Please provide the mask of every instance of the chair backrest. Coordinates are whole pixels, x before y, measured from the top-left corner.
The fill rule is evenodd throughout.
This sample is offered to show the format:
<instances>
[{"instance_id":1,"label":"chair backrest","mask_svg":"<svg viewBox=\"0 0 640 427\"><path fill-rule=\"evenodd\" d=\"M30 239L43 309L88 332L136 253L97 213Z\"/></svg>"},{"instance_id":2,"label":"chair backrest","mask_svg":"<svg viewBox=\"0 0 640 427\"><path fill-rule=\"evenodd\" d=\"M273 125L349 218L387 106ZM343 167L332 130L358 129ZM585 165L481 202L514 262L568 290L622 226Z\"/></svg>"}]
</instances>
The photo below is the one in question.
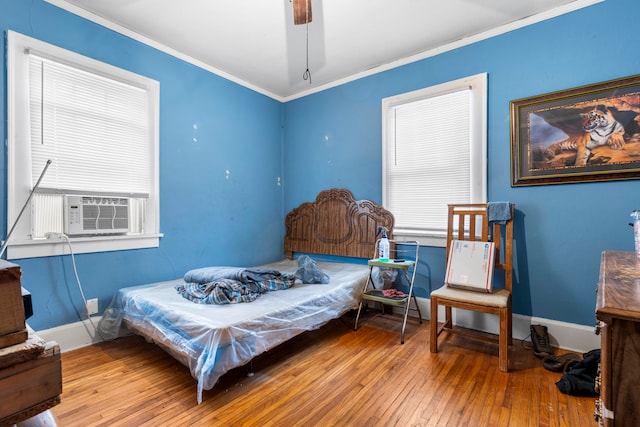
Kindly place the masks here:
<instances>
[{"instance_id":1,"label":"chair backrest","mask_svg":"<svg viewBox=\"0 0 640 427\"><path fill-rule=\"evenodd\" d=\"M482 241L493 241L495 245L495 257L494 268L504 270L505 278L505 289L512 292L513 258L513 227L514 205L510 203L511 215L504 225L498 222L490 222L488 216L488 204L484 204L448 204L448 213L447 246L446 250L447 262L449 257L451 242L455 240Z\"/></svg>"}]
</instances>

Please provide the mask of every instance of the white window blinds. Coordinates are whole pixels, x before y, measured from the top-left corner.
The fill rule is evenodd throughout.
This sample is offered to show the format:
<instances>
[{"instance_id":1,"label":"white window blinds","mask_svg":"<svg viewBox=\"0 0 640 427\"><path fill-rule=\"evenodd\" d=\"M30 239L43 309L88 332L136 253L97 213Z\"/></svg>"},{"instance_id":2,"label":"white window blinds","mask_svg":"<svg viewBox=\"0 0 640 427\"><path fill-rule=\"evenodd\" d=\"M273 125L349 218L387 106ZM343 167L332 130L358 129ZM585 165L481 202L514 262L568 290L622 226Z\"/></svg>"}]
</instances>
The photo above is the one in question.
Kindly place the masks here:
<instances>
[{"instance_id":1,"label":"white window blinds","mask_svg":"<svg viewBox=\"0 0 640 427\"><path fill-rule=\"evenodd\" d=\"M48 159L53 161L41 183L40 190L70 193L129 195L148 197L150 190L150 153L149 136L150 116L149 97L145 89L60 63L31 53L29 57L29 92L31 132L32 184L36 182Z\"/></svg>"},{"instance_id":2,"label":"white window blinds","mask_svg":"<svg viewBox=\"0 0 640 427\"><path fill-rule=\"evenodd\" d=\"M401 105L395 108L395 144L389 144L390 154L393 160L388 166L388 190L391 195L388 207L394 214L397 228L409 230L418 226L427 230L441 227L442 209L446 203L469 201L469 89ZM451 164L460 166L452 169Z\"/></svg>"},{"instance_id":3,"label":"white window blinds","mask_svg":"<svg viewBox=\"0 0 640 427\"><path fill-rule=\"evenodd\" d=\"M121 197L129 199L129 232L115 235L109 233L72 237L75 253L84 253L157 247L160 239L159 180L159 82L142 75L12 31L7 29L7 111L8 127L7 150L7 228L16 226L7 246L7 259L60 255L68 251L64 239L44 238L49 234L66 233L69 219L66 195ZM31 194L48 160L52 161L35 194ZM30 200L30 215L21 215L26 200Z\"/></svg>"},{"instance_id":4,"label":"white window blinds","mask_svg":"<svg viewBox=\"0 0 640 427\"><path fill-rule=\"evenodd\" d=\"M484 131L485 106L483 108L485 75L469 78L383 100L384 122L383 163L383 205L393 213L395 218L395 235L434 236L443 236L447 225L447 203L471 203L484 201L486 181L486 147Z\"/></svg>"}]
</instances>

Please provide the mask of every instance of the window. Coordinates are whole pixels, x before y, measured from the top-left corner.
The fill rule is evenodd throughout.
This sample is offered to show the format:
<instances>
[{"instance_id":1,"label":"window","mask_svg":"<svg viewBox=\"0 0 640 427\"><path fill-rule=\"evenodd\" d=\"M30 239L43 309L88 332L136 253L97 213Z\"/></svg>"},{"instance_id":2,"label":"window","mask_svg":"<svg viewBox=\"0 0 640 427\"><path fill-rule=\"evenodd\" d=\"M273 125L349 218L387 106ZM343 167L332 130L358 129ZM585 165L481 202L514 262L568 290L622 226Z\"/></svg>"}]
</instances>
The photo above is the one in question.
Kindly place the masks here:
<instances>
[{"instance_id":1,"label":"window","mask_svg":"<svg viewBox=\"0 0 640 427\"><path fill-rule=\"evenodd\" d=\"M444 246L447 223L447 203L486 203L486 73L400 95L383 99L383 205L395 214L394 236L415 238L425 245Z\"/></svg>"},{"instance_id":2,"label":"window","mask_svg":"<svg viewBox=\"0 0 640 427\"><path fill-rule=\"evenodd\" d=\"M8 231L17 222L8 243L7 258L20 258L55 255L65 252L66 240L46 238L51 234L67 233L66 199L71 196L86 196L87 203L118 203L118 207L109 206L112 210L125 209L125 226L120 222L117 234L101 228L93 234L82 232L72 238L74 252L93 252L158 246L159 230L158 173L158 127L159 83L150 79L13 32L8 33L9 129L8 152ZM21 217L19 212L28 200L29 204Z\"/></svg>"}]
</instances>

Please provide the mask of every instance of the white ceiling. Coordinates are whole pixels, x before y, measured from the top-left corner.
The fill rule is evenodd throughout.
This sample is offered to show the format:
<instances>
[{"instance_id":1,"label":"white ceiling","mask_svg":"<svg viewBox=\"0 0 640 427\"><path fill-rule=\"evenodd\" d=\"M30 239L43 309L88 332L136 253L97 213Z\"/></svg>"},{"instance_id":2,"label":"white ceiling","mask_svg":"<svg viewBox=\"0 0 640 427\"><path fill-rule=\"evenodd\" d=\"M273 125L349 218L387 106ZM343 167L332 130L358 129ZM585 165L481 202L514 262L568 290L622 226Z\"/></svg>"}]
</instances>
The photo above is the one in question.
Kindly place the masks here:
<instances>
[{"instance_id":1,"label":"white ceiling","mask_svg":"<svg viewBox=\"0 0 640 427\"><path fill-rule=\"evenodd\" d=\"M433 54L587 6L603 0L312 0L313 23L293 26L292 0L47 0L51 3L158 48L276 99L285 101L356 78L429 56ZM308 33L308 62L312 82L302 79L307 66L307 29Z\"/></svg>"}]
</instances>

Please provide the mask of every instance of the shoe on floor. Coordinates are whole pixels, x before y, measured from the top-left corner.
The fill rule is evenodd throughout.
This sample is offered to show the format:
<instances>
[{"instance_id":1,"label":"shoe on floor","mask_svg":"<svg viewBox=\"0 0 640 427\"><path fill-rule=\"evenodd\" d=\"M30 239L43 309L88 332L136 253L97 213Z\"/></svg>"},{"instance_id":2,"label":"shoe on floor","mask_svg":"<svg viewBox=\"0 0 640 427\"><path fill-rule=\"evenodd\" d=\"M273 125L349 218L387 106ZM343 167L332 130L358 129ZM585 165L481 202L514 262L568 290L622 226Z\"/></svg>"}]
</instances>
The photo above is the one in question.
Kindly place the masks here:
<instances>
[{"instance_id":1,"label":"shoe on floor","mask_svg":"<svg viewBox=\"0 0 640 427\"><path fill-rule=\"evenodd\" d=\"M558 356L552 356L544 358L543 363L543 367L548 370L554 372L562 372L566 371L569 366L578 361L582 359L580 356L574 353L568 353Z\"/></svg>"},{"instance_id":2,"label":"shoe on floor","mask_svg":"<svg viewBox=\"0 0 640 427\"><path fill-rule=\"evenodd\" d=\"M546 326L540 325L531 325L530 328L531 336L531 340L533 347L534 352L537 357L549 357L553 355L553 350L549 342L549 338Z\"/></svg>"}]
</instances>

